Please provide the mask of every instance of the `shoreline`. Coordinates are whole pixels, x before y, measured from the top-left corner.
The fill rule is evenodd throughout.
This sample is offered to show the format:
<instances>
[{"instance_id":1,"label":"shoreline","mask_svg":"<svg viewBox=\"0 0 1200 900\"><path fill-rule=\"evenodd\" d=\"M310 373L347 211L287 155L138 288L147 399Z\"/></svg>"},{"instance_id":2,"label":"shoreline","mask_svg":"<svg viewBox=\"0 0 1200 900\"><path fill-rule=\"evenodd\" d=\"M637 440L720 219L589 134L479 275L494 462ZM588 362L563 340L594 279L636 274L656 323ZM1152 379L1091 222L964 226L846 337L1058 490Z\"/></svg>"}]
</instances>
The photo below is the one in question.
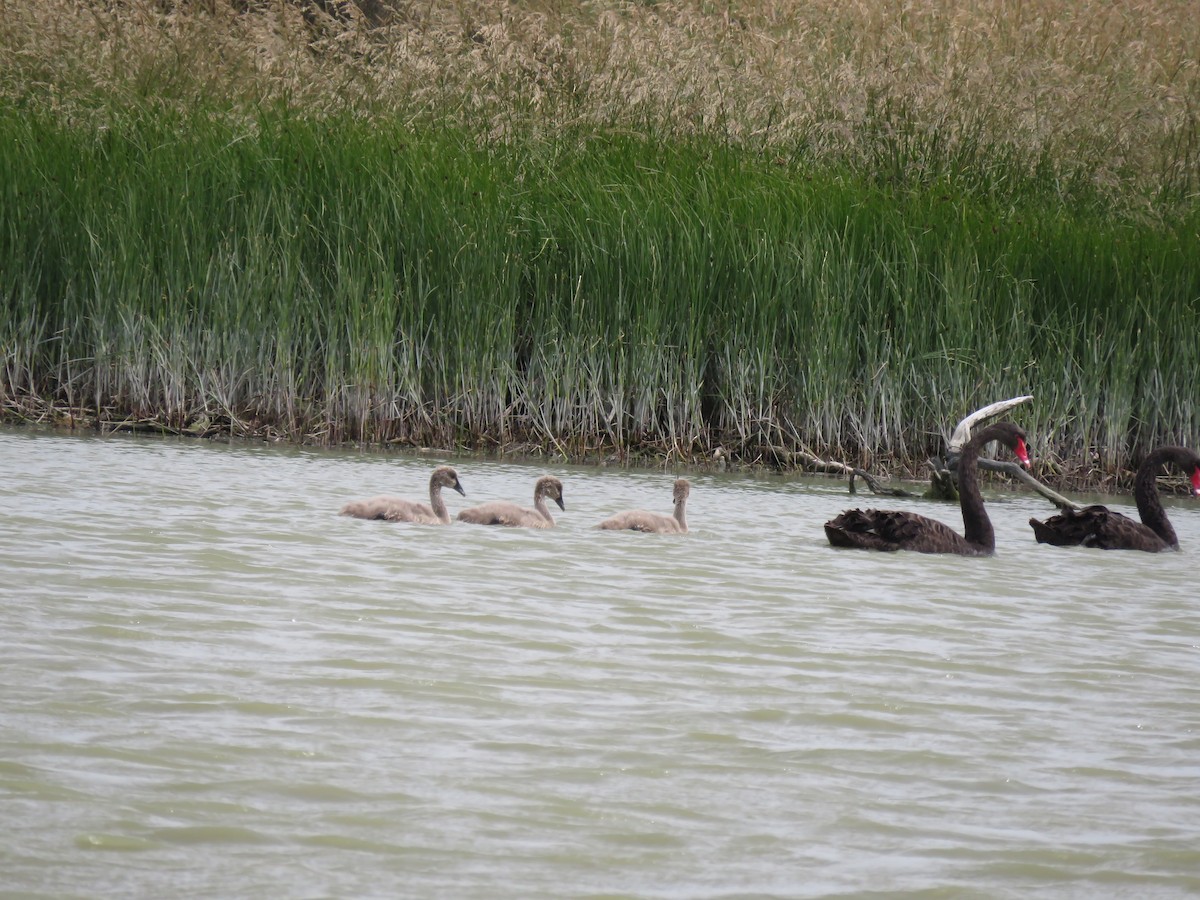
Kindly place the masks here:
<instances>
[{"instance_id":1,"label":"shoreline","mask_svg":"<svg viewBox=\"0 0 1200 900\"><path fill-rule=\"evenodd\" d=\"M1195 139L1197 17L1177 6L1126 21L1115 45L1106 16L1077 16L1048 31L1039 18L920 7L865 20L851 7L706 4L439 4L384 20L308 0L279 6L49 0L13 7L0 33L13 64L0 70L0 193L11 206L0 246L7 306L0 318L0 421L328 446L419 447L606 465L709 467L719 446L733 470L802 472L849 467L924 484L953 420L1002 396L1037 395L1017 420L1032 434L1038 472L1062 490L1128 491L1137 459L1159 444L1200 445L1194 374L1200 367L1200 144Z\"/></svg>"},{"instance_id":2,"label":"shoreline","mask_svg":"<svg viewBox=\"0 0 1200 900\"><path fill-rule=\"evenodd\" d=\"M652 469L661 468L687 473L714 472L768 473L822 476L832 481L848 481L844 469L858 464L814 455L807 449L763 445L747 446L731 452L721 443L689 448L667 448L648 443L623 447L588 446L583 438L539 442L531 439L501 441L486 436L472 444L439 447L398 438L384 441L329 440L327 431L315 427L290 435L273 423L202 414L174 425L161 416L142 416L107 406L99 411L68 407L31 396L4 399L0 405L0 426L28 427L63 433L138 434L232 442L236 441L293 446L434 455L517 461L552 459L567 465ZM1055 454L1039 454L1034 450L1034 474L1045 485L1059 492L1122 496L1131 494L1136 470L1085 465L1070 466ZM850 496L888 498L885 492L903 486L929 486L929 460L878 459L867 470L884 488L878 495L862 488ZM1169 496L1187 494L1164 484L1159 489ZM1028 490L1006 478L1013 490Z\"/></svg>"}]
</instances>

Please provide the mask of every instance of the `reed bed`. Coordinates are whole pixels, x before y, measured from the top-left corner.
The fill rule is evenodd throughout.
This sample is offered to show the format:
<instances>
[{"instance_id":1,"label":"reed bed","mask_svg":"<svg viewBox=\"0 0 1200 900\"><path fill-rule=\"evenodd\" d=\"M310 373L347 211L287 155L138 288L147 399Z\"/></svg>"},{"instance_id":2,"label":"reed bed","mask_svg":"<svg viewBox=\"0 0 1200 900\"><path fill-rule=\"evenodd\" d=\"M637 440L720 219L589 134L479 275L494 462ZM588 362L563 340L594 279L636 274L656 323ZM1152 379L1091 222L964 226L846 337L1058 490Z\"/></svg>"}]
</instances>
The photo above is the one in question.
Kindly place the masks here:
<instances>
[{"instance_id":1,"label":"reed bed","mask_svg":"<svg viewBox=\"0 0 1200 900\"><path fill-rule=\"evenodd\" d=\"M14 62L0 73L1 400L12 417L56 410L185 430L274 434L291 440L388 442L466 448L545 448L577 459L645 452L688 461L722 446L737 459L774 462L801 448L871 466L917 468L961 414L998 398L1033 392L1037 400L1020 413L1042 455L1079 483L1102 483L1154 442L1200 443L1195 374L1200 357L1200 206L1197 201L1195 18L1183 3L1012 4L452 4L66 3L0 5L0 45Z\"/></svg>"},{"instance_id":2,"label":"reed bed","mask_svg":"<svg viewBox=\"0 0 1200 900\"><path fill-rule=\"evenodd\" d=\"M818 160L853 163L881 177L909 179L947 170L995 188L1010 163L1052 167L1065 184L1080 178L1115 196L1164 201L1184 199L1198 188L1200 84L1200 20L1188 0L969 0L804 0L690 0L565 2L557 0L241 0L0 0L0 96L47 106L80 121L100 122L123 104L235 109L252 118L260 108L287 105L307 116L355 114L452 125L495 141L568 128L633 130L662 139L700 135Z\"/></svg>"}]
</instances>

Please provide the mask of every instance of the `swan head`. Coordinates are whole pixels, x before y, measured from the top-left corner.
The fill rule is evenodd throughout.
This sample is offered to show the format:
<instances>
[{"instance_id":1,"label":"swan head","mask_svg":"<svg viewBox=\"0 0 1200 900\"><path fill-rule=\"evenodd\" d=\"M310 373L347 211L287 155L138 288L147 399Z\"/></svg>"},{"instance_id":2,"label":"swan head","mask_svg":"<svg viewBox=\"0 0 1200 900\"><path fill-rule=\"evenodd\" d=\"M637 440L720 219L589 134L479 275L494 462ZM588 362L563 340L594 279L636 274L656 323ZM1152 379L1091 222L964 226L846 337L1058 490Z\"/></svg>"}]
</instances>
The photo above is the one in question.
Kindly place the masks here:
<instances>
[{"instance_id":1,"label":"swan head","mask_svg":"<svg viewBox=\"0 0 1200 900\"><path fill-rule=\"evenodd\" d=\"M1017 436L1016 443L1013 449L1015 455L1022 466L1027 469L1031 468L1031 463L1028 452L1028 448L1024 436Z\"/></svg>"},{"instance_id":2,"label":"swan head","mask_svg":"<svg viewBox=\"0 0 1200 900\"><path fill-rule=\"evenodd\" d=\"M1191 475L1192 493L1196 496L1200 496L1200 464L1197 464L1194 468Z\"/></svg>"},{"instance_id":3,"label":"swan head","mask_svg":"<svg viewBox=\"0 0 1200 900\"><path fill-rule=\"evenodd\" d=\"M451 488L456 491L462 496L466 496L465 491L461 485L459 478L455 469L449 466L442 466L435 469L431 478L431 484L440 487L446 487Z\"/></svg>"},{"instance_id":4,"label":"swan head","mask_svg":"<svg viewBox=\"0 0 1200 900\"><path fill-rule=\"evenodd\" d=\"M562 483L557 477L551 476L543 476L538 481L535 487L535 499L539 497L545 497L554 501L561 510L565 511L565 506L562 496L562 492L563 488Z\"/></svg>"},{"instance_id":5,"label":"swan head","mask_svg":"<svg viewBox=\"0 0 1200 900\"><path fill-rule=\"evenodd\" d=\"M1010 448L1022 466L1027 469L1031 467L1025 431L1019 426L1012 422L1004 421L995 423L980 431L972 440L984 443L993 440L999 441Z\"/></svg>"},{"instance_id":6,"label":"swan head","mask_svg":"<svg viewBox=\"0 0 1200 900\"><path fill-rule=\"evenodd\" d=\"M690 483L687 479L679 478L674 482L673 497L673 502L677 504L685 500L690 495Z\"/></svg>"}]
</instances>

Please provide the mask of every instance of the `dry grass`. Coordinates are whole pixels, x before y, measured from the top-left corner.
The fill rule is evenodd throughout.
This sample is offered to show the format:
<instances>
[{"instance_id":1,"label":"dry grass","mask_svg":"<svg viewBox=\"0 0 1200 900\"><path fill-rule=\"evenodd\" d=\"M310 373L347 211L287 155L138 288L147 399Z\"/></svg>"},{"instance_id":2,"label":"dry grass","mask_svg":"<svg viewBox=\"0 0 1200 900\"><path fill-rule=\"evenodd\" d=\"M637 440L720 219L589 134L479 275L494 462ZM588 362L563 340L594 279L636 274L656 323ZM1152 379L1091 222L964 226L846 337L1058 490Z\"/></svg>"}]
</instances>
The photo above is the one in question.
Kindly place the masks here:
<instances>
[{"instance_id":1,"label":"dry grass","mask_svg":"<svg viewBox=\"0 0 1200 900\"><path fill-rule=\"evenodd\" d=\"M1186 0L912 0L880 3L875 0L758 0L577 3L555 0L518 4L494 0L361 0L360 4L266 0L0 0L0 94L83 117L107 106L100 98L241 108L284 103L313 113L350 107L364 114L451 121L493 138L540 129L615 127L671 136L700 132L782 153L848 160L872 168L972 165L995 153L1078 173L1108 192L1148 195L1166 187L1178 199L1197 190L1200 161L1197 115L1200 110L1200 17Z\"/></svg>"}]
</instances>

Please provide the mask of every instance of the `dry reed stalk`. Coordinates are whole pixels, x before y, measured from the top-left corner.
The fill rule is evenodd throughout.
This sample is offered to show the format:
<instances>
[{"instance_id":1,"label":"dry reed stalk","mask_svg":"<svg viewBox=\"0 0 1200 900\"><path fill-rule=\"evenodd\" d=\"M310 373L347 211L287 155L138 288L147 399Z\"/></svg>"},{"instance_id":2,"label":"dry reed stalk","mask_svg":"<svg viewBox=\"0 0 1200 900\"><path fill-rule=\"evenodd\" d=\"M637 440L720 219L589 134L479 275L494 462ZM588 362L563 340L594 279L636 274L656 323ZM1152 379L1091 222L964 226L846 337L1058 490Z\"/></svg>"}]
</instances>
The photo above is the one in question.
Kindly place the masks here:
<instances>
[{"instance_id":1,"label":"dry reed stalk","mask_svg":"<svg viewBox=\"0 0 1200 900\"><path fill-rule=\"evenodd\" d=\"M890 144L909 148L908 165L921 166L923 154L975 154L982 148L1005 146L1025 158L1081 167L1103 188L1171 181L1194 186L1197 180L1200 16L1183 0L1080 0L1069 5L1049 0L885 3L836 0L734 2L601 2L589 4L373 0L354 3L149 0L45 0L35 3L0 0L0 54L13 62L0 77L0 95L37 98L78 116L94 108L97 93L164 103L233 102L245 109L282 102L316 114L350 107L367 114L446 118L497 139L517 130L575 126L629 128L670 135L713 132L731 140L871 163Z\"/></svg>"}]
</instances>

